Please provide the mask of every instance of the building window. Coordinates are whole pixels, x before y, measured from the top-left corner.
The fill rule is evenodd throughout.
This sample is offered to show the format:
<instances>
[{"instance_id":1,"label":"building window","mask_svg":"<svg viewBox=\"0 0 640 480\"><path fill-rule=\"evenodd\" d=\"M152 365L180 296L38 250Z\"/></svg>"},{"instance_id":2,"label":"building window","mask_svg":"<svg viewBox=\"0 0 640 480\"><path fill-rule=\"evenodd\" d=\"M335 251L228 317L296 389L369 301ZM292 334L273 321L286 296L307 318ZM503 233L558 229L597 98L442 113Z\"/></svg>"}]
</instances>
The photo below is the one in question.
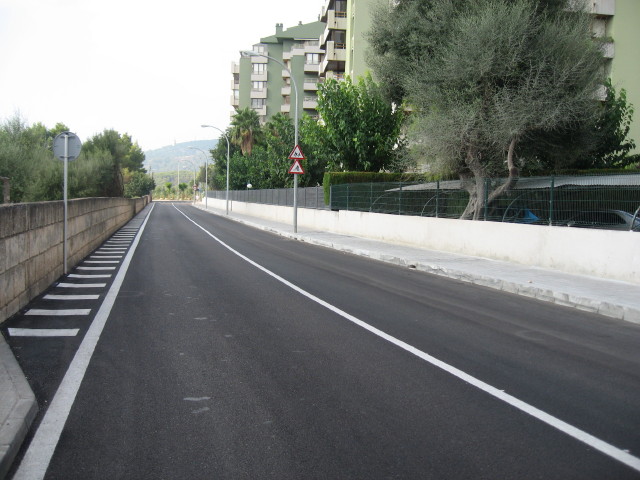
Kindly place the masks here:
<instances>
[{"instance_id":1,"label":"building window","mask_svg":"<svg viewBox=\"0 0 640 480\"><path fill-rule=\"evenodd\" d=\"M264 81L252 81L252 91L261 91L265 90L266 86L266 82Z\"/></svg>"},{"instance_id":2,"label":"building window","mask_svg":"<svg viewBox=\"0 0 640 480\"><path fill-rule=\"evenodd\" d=\"M264 63L253 63L252 66L252 73L255 74L262 74L266 72L266 64Z\"/></svg>"},{"instance_id":3,"label":"building window","mask_svg":"<svg viewBox=\"0 0 640 480\"><path fill-rule=\"evenodd\" d=\"M346 0L336 0L335 3L335 16L338 18L346 18L347 14L347 4Z\"/></svg>"},{"instance_id":4,"label":"building window","mask_svg":"<svg viewBox=\"0 0 640 480\"><path fill-rule=\"evenodd\" d=\"M234 89L233 91L234 99L239 100L240 96L240 93L238 89Z\"/></svg>"},{"instance_id":5,"label":"building window","mask_svg":"<svg viewBox=\"0 0 640 480\"><path fill-rule=\"evenodd\" d=\"M264 54L266 53L266 50L264 45L258 44L253 46L253 51L257 53Z\"/></svg>"},{"instance_id":6,"label":"building window","mask_svg":"<svg viewBox=\"0 0 640 480\"><path fill-rule=\"evenodd\" d=\"M259 109L263 108L266 104L266 99L260 98L252 98L251 101L251 108L254 109Z\"/></svg>"},{"instance_id":7,"label":"building window","mask_svg":"<svg viewBox=\"0 0 640 480\"><path fill-rule=\"evenodd\" d=\"M320 59L320 55L317 53L306 53L306 63L309 64L318 64Z\"/></svg>"}]
</instances>

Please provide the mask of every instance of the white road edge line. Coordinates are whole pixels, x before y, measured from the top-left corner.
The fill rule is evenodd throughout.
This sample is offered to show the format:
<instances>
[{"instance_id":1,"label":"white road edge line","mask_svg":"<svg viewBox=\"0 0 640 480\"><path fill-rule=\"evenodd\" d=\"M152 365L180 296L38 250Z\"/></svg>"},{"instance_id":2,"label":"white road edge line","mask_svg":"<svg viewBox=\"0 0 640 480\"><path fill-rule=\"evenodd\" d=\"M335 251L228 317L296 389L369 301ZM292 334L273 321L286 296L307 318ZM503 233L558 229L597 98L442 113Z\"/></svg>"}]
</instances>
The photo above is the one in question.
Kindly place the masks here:
<instances>
[{"instance_id":1,"label":"white road edge line","mask_svg":"<svg viewBox=\"0 0 640 480\"><path fill-rule=\"evenodd\" d=\"M38 480L43 479L73 404L96 346L125 277L132 258L148 220L155 206L153 203L151 209L140 227L139 232L124 260L103 302L76 353L55 395L31 442L15 475L13 480Z\"/></svg>"},{"instance_id":2,"label":"white road edge line","mask_svg":"<svg viewBox=\"0 0 640 480\"><path fill-rule=\"evenodd\" d=\"M245 256L228 245L197 223L173 204L171 205L188 220L224 247L239 257L297 292L368 331L458 378L500 400L589 446L635 470L640 472L640 458L639 458L565 422L543 411L444 362L366 323L295 285Z\"/></svg>"}]
</instances>

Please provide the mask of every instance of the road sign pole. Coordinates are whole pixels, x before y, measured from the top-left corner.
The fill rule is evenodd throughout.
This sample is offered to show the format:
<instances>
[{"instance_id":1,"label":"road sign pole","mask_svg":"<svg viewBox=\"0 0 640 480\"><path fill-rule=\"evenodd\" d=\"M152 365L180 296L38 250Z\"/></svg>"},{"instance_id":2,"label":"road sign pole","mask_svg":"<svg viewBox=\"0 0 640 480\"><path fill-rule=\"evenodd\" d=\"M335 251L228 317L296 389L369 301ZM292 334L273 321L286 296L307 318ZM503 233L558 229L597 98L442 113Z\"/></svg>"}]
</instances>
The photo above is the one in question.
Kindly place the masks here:
<instances>
[{"instance_id":1,"label":"road sign pole","mask_svg":"<svg viewBox=\"0 0 640 480\"><path fill-rule=\"evenodd\" d=\"M297 233L297 197L298 179L298 175L294 175L294 188L293 213L293 221L294 233Z\"/></svg>"},{"instance_id":2,"label":"road sign pole","mask_svg":"<svg viewBox=\"0 0 640 480\"><path fill-rule=\"evenodd\" d=\"M63 195L64 211L63 234L63 272L66 276L68 272L67 266L68 252L68 245L67 241L68 231L68 170L69 144L69 136L64 133L64 151L63 160L64 168Z\"/></svg>"}]
</instances>

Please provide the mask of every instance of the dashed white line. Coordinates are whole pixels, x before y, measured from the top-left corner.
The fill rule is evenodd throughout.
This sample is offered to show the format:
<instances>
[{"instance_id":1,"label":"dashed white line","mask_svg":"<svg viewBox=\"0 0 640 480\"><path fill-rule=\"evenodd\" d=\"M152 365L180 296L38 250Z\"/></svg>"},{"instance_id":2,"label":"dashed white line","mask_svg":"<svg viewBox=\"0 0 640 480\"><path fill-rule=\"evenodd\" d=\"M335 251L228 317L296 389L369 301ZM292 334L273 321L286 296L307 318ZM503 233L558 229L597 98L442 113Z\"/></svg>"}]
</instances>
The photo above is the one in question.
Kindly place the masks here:
<instances>
[{"instance_id":1,"label":"dashed white line","mask_svg":"<svg viewBox=\"0 0 640 480\"><path fill-rule=\"evenodd\" d=\"M68 337L77 336L79 329L38 329L16 328L9 328L8 331L9 335L13 337Z\"/></svg>"},{"instance_id":2,"label":"dashed white line","mask_svg":"<svg viewBox=\"0 0 640 480\"><path fill-rule=\"evenodd\" d=\"M95 300L99 298L99 295L62 295L48 294L43 297L44 300L70 300L68 301L75 300Z\"/></svg>"},{"instance_id":3,"label":"dashed white line","mask_svg":"<svg viewBox=\"0 0 640 480\"><path fill-rule=\"evenodd\" d=\"M56 286L63 288L101 288L106 286L106 283L96 283L86 284L66 283L60 283Z\"/></svg>"},{"instance_id":4,"label":"dashed white line","mask_svg":"<svg viewBox=\"0 0 640 480\"><path fill-rule=\"evenodd\" d=\"M92 279L99 278L109 278L113 275L109 274L69 274L68 277L71 278L94 278Z\"/></svg>"},{"instance_id":5,"label":"dashed white line","mask_svg":"<svg viewBox=\"0 0 640 480\"><path fill-rule=\"evenodd\" d=\"M24 315L31 316L84 316L89 315L92 309L29 309Z\"/></svg>"},{"instance_id":6,"label":"dashed white line","mask_svg":"<svg viewBox=\"0 0 640 480\"><path fill-rule=\"evenodd\" d=\"M114 270L117 268L115 267L93 267L79 266L75 268L77 269L80 270L102 271L109 270Z\"/></svg>"}]
</instances>

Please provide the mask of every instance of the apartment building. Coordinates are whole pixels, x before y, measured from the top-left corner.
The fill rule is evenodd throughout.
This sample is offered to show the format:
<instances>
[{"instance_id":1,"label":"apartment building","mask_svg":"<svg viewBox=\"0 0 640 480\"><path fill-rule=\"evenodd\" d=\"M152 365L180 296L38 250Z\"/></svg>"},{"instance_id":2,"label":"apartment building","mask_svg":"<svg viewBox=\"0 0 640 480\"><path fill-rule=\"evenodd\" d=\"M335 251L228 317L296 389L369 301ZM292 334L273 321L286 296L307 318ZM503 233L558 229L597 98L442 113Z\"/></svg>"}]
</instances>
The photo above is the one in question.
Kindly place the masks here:
<instances>
[{"instance_id":1,"label":"apartment building","mask_svg":"<svg viewBox=\"0 0 640 480\"><path fill-rule=\"evenodd\" d=\"M285 30L282 24L277 24L275 34L262 39L250 49L265 56L241 56L238 62L232 63L232 106L242 108L250 107L257 112L263 124L276 113L281 112L293 115L295 104L295 85L298 89L300 102L297 109L300 116L304 113L316 116L319 65L324 52L319 43L319 39L326 26L323 22L317 21L292 27Z\"/></svg>"},{"instance_id":2,"label":"apartment building","mask_svg":"<svg viewBox=\"0 0 640 480\"><path fill-rule=\"evenodd\" d=\"M627 93L627 102L634 105L636 111L636 115L630 129L629 137L635 140L637 145L640 146L640 121L637 117L640 112L640 56L637 51L640 44L640 31L637 26L640 21L640 0L589 0L588 7L593 16L592 31L593 35L597 40L602 42L603 53L607 59L606 69L614 87L619 92L623 87ZM640 148L636 148L636 153L640 152Z\"/></svg>"},{"instance_id":3,"label":"apartment building","mask_svg":"<svg viewBox=\"0 0 640 480\"><path fill-rule=\"evenodd\" d=\"M369 69L366 63L366 52L367 48L366 33L371 27L371 11L377 0L326 0L321 13L320 20L326 24L326 28L320 39L320 45L324 51L319 73L321 78L343 78L345 73L354 79L365 74Z\"/></svg>"}]
</instances>

